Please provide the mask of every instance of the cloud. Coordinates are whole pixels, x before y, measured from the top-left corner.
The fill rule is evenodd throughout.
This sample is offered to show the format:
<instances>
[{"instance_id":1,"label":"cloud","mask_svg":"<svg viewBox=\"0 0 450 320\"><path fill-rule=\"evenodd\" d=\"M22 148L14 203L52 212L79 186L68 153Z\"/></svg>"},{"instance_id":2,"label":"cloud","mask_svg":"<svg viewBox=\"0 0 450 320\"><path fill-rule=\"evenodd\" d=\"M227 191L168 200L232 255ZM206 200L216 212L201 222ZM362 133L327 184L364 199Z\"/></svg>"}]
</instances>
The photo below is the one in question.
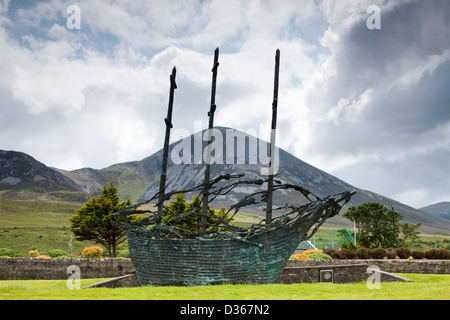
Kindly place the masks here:
<instances>
[{"instance_id":1,"label":"cloud","mask_svg":"<svg viewBox=\"0 0 450 320\"><path fill-rule=\"evenodd\" d=\"M173 119L174 127L193 133L199 121L206 128L210 98L213 51L217 46L221 49L216 102L218 107L215 124L258 132L268 141L270 129L275 49L281 49L280 87L277 141L280 146L298 157L359 187L412 199L416 190L426 190L428 195L443 198L433 185L438 181L448 189L448 183L421 171L414 176L408 175L422 160L436 166L423 166L444 176L450 150L450 122L448 89L450 69L450 13L448 1L338 1L334 0L312 1L218 1L117 1L82 0L78 2L81 11L81 30L67 30L66 23L68 2L63 0L38 1L27 4L0 0L0 73L0 103L1 147L27 152L47 164L66 169L75 169L84 166L100 168L119 162L137 160L161 149L167 107L170 73L173 66L177 66L177 84ZM368 5L378 5L381 10L381 30L369 30L366 25Z\"/></svg>"},{"instance_id":2,"label":"cloud","mask_svg":"<svg viewBox=\"0 0 450 320\"><path fill-rule=\"evenodd\" d=\"M409 204L441 198L443 192L435 188L436 181L422 172L422 181L417 177L413 179L408 173L417 170L416 166L421 166L418 159L437 164L427 169L446 175L444 168L448 162L450 141L447 136L448 124L450 120L448 91L450 64L449 58L450 32L445 26L450 20L448 2L442 1L423 2L411 1L393 2L378 1L381 11L381 30L369 30L366 26L366 14L367 2L362 1L349 3L340 1L327 1L325 7L330 26L320 42L330 48L331 53L322 65L321 75L315 89L324 91L323 99L313 95L306 103L315 106L310 108L312 121L310 128L315 141L306 147L293 148L302 153L307 160L355 185L365 184L370 190L383 194L402 195L402 199L409 198ZM419 202L410 191L426 186L429 197L422 197ZM443 180L443 190L448 190L450 185ZM389 185L395 185L399 192L395 192Z\"/></svg>"}]
</instances>

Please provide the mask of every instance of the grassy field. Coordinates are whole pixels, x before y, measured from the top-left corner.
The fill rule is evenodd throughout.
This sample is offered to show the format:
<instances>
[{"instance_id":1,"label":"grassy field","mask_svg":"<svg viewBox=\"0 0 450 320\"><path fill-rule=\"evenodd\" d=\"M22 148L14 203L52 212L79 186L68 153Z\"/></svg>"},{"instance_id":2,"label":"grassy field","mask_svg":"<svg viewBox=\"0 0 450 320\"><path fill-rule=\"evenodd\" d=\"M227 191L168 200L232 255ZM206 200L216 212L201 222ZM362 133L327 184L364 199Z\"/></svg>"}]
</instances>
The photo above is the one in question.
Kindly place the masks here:
<instances>
[{"instance_id":1,"label":"grassy field","mask_svg":"<svg viewBox=\"0 0 450 320\"><path fill-rule=\"evenodd\" d=\"M270 285L230 285L195 287L159 287L104 289L96 288L77 290L69 290L65 280L53 281L38 280L0 281L0 300L195 300L361 300L450 300L450 275L421 275L403 274L414 281L410 283L382 283L381 289L368 290L366 282L346 284L328 284L318 283L314 284ZM71 236L69 219L82 204L51 201L43 201L35 199L19 201L0 200L0 248L9 248L26 257L30 250L36 248L42 253L52 249L62 249L70 254L69 241ZM324 227L320 229L315 238L316 246L320 248L331 245L331 227ZM449 237L423 235L417 244L423 251L434 247L434 242L441 242ZM256 222L257 218L250 215L244 215L235 220L236 224L245 225ZM93 243L74 241L74 253L80 253L84 247L93 245ZM100 281L102 279L82 279L81 286L86 286ZM124 243L118 251L127 248ZM338 228L334 227L335 236ZM335 238L335 244L339 243Z\"/></svg>"},{"instance_id":2,"label":"grassy field","mask_svg":"<svg viewBox=\"0 0 450 320\"><path fill-rule=\"evenodd\" d=\"M22 200L8 200L2 199L0 202L0 248L8 248L23 256L28 256L29 251L36 248L40 253L44 253L52 249L61 249L70 254L70 248L68 244L73 235L70 230L70 224L69 219L83 204L34 199ZM243 214L235 218L234 224L242 226L247 226L253 223L259 222L258 217L250 214ZM98 245L93 242L86 241L80 242L73 239L73 252L80 254L84 247L89 246ZM126 242L118 246L118 252L127 248Z\"/></svg>"},{"instance_id":3,"label":"grassy field","mask_svg":"<svg viewBox=\"0 0 450 320\"><path fill-rule=\"evenodd\" d=\"M192 287L148 287L107 289L109 288L91 288L76 290L68 290L66 280L24 280L12 281L8 280L0 281L0 300L126 300L259 300L450 300L450 275L435 275L401 274L403 276L414 281L412 282L389 282L381 283L381 289L368 289L366 282L343 284L330 284L324 283L283 285L279 284L263 285L227 285ZM105 279L81 279L81 288Z\"/></svg>"},{"instance_id":4,"label":"grassy field","mask_svg":"<svg viewBox=\"0 0 450 320\"><path fill-rule=\"evenodd\" d=\"M24 201L0 200L0 248L8 248L24 256L28 256L28 252L32 249L37 249L42 253L52 249L62 249L70 254L70 248L68 244L72 235L70 228L70 224L69 219L81 205L74 203L54 202L34 200ZM80 253L85 246L93 245L93 243L73 241L74 253Z\"/></svg>"}]
</instances>

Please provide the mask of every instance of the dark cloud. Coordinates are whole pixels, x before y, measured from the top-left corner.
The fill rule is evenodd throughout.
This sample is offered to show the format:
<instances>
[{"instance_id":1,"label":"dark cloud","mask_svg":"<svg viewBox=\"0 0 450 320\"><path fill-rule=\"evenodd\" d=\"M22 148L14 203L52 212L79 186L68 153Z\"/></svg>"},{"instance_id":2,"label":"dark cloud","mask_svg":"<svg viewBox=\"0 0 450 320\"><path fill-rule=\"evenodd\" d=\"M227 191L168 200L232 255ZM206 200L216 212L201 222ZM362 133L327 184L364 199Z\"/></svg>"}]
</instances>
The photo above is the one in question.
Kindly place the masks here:
<instances>
[{"instance_id":1,"label":"dark cloud","mask_svg":"<svg viewBox=\"0 0 450 320\"><path fill-rule=\"evenodd\" d=\"M447 195L450 188L448 180L448 165L450 157L450 43L450 1L419 1L397 6L391 11L381 11L381 30L369 30L364 19L353 25L348 32L339 34L339 40L332 48L337 74L327 83L321 111L322 115L328 112L329 122L321 122L322 130L316 129L314 151L324 159L328 158L329 168L333 167L333 157L337 160L333 173L345 180L383 194L402 196L402 200L418 206L441 199ZM418 197L414 190L426 190Z\"/></svg>"}]
</instances>

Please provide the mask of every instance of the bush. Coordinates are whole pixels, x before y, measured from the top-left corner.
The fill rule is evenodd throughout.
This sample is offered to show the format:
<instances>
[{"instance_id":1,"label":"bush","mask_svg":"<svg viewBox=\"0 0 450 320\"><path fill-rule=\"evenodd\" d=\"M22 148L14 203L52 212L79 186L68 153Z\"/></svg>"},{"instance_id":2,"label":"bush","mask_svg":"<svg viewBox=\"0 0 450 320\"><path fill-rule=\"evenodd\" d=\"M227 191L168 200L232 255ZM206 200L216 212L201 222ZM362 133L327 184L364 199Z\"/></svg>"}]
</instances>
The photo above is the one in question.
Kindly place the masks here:
<instances>
[{"instance_id":1,"label":"bush","mask_svg":"<svg viewBox=\"0 0 450 320\"><path fill-rule=\"evenodd\" d=\"M371 250L371 254L372 258L377 259L384 259L382 258L386 257L386 250L383 248L376 248Z\"/></svg>"},{"instance_id":2,"label":"bush","mask_svg":"<svg viewBox=\"0 0 450 320\"><path fill-rule=\"evenodd\" d=\"M357 254L356 251L348 250L350 249L341 248L340 250L335 252L333 258L338 259L355 259L357 258Z\"/></svg>"},{"instance_id":3,"label":"bush","mask_svg":"<svg viewBox=\"0 0 450 320\"><path fill-rule=\"evenodd\" d=\"M35 258L42 259L51 259L53 258L47 255L40 255Z\"/></svg>"},{"instance_id":4,"label":"bush","mask_svg":"<svg viewBox=\"0 0 450 320\"><path fill-rule=\"evenodd\" d=\"M324 253L313 253L309 255L310 260L311 259L320 260L330 260L334 259L329 255Z\"/></svg>"},{"instance_id":5,"label":"bush","mask_svg":"<svg viewBox=\"0 0 450 320\"><path fill-rule=\"evenodd\" d=\"M53 258L64 257L68 257L68 254L63 250L58 249L54 249L47 252L47 255Z\"/></svg>"},{"instance_id":6,"label":"bush","mask_svg":"<svg viewBox=\"0 0 450 320\"><path fill-rule=\"evenodd\" d=\"M323 248L323 253L328 254L330 256L332 256L335 251L334 249L328 247L324 249Z\"/></svg>"},{"instance_id":7,"label":"bush","mask_svg":"<svg viewBox=\"0 0 450 320\"><path fill-rule=\"evenodd\" d=\"M437 249L437 255L436 253L437 259L450 259L450 252L444 249Z\"/></svg>"},{"instance_id":8,"label":"bush","mask_svg":"<svg viewBox=\"0 0 450 320\"><path fill-rule=\"evenodd\" d=\"M93 246L95 247L85 247L83 251L82 252L83 257L86 258L102 258L103 250L103 249L97 246Z\"/></svg>"},{"instance_id":9,"label":"bush","mask_svg":"<svg viewBox=\"0 0 450 320\"><path fill-rule=\"evenodd\" d=\"M428 259L437 259L436 257L437 253L435 252L438 250L434 249L432 249L425 252L425 258Z\"/></svg>"},{"instance_id":10,"label":"bush","mask_svg":"<svg viewBox=\"0 0 450 320\"><path fill-rule=\"evenodd\" d=\"M294 258L298 260L306 260L311 259L310 255L313 254L322 254L323 252L323 250L315 249L310 249L306 250L300 254L294 255Z\"/></svg>"},{"instance_id":11,"label":"bush","mask_svg":"<svg viewBox=\"0 0 450 320\"><path fill-rule=\"evenodd\" d=\"M425 252L425 257L428 259L450 259L450 252L444 249L432 249Z\"/></svg>"},{"instance_id":12,"label":"bush","mask_svg":"<svg viewBox=\"0 0 450 320\"><path fill-rule=\"evenodd\" d=\"M38 250L33 250L29 251L29 257L37 258L40 254Z\"/></svg>"},{"instance_id":13,"label":"bush","mask_svg":"<svg viewBox=\"0 0 450 320\"><path fill-rule=\"evenodd\" d=\"M305 250L302 254L309 255L315 253L323 253L323 250L315 249L307 249L309 250Z\"/></svg>"},{"instance_id":14,"label":"bush","mask_svg":"<svg viewBox=\"0 0 450 320\"><path fill-rule=\"evenodd\" d=\"M331 248L325 248L323 251L323 253L328 255L332 257L332 259L345 259L344 255L342 254L341 254L340 250L335 250Z\"/></svg>"},{"instance_id":15,"label":"bush","mask_svg":"<svg viewBox=\"0 0 450 320\"><path fill-rule=\"evenodd\" d=\"M386 255L388 259L396 259L397 255L395 250L391 250L393 251L386 252Z\"/></svg>"},{"instance_id":16,"label":"bush","mask_svg":"<svg viewBox=\"0 0 450 320\"><path fill-rule=\"evenodd\" d=\"M345 250L345 254L348 260L349 259L357 259L358 257L357 252L356 254L356 250L348 249Z\"/></svg>"},{"instance_id":17,"label":"bush","mask_svg":"<svg viewBox=\"0 0 450 320\"><path fill-rule=\"evenodd\" d=\"M130 254L129 250L124 250L118 254L118 258L130 258Z\"/></svg>"},{"instance_id":18,"label":"bush","mask_svg":"<svg viewBox=\"0 0 450 320\"><path fill-rule=\"evenodd\" d=\"M345 249L335 250L331 248L327 248L323 250L323 253L328 255L333 259L349 259L348 257L349 253L351 256L352 252L352 251Z\"/></svg>"},{"instance_id":19,"label":"bush","mask_svg":"<svg viewBox=\"0 0 450 320\"><path fill-rule=\"evenodd\" d=\"M0 248L0 256L4 257L8 257L12 258L15 257L15 252L13 250L5 248Z\"/></svg>"},{"instance_id":20,"label":"bush","mask_svg":"<svg viewBox=\"0 0 450 320\"><path fill-rule=\"evenodd\" d=\"M401 259L408 259L411 255L411 250L410 250L407 248L402 247L395 250L397 256Z\"/></svg>"},{"instance_id":21,"label":"bush","mask_svg":"<svg viewBox=\"0 0 450 320\"><path fill-rule=\"evenodd\" d=\"M425 252L421 251L413 251L411 254L411 256L415 259L424 259L425 257Z\"/></svg>"},{"instance_id":22,"label":"bush","mask_svg":"<svg viewBox=\"0 0 450 320\"><path fill-rule=\"evenodd\" d=\"M347 249L352 251L356 251L357 249L353 242L350 242L346 244L344 243L341 247L341 249Z\"/></svg>"},{"instance_id":23,"label":"bush","mask_svg":"<svg viewBox=\"0 0 450 320\"><path fill-rule=\"evenodd\" d=\"M371 250L367 248L363 247L361 248L360 248L356 251L358 259L370 259L371 257Z\"/></svg>"},{"instance_id":24,"label":"bush","mask_svg":"<svg viewBox=\"0 0 450 320\"><path fill-rule=\"evenodd\" d=\"M309 260L310 258L309 256L303 253L295 255L294 254L294 258L298 260Z\"/></svg>"},{"instance_id":25,"label":"bush","mask_svg":"<svg viewBox=\"0 0 450 320\"><path fill-rule=\"evenodd\" d=\"M340 250L335 250L329 255L334 259L345 259L346 257L344 255Z\"/></svg>"}]
</instances>

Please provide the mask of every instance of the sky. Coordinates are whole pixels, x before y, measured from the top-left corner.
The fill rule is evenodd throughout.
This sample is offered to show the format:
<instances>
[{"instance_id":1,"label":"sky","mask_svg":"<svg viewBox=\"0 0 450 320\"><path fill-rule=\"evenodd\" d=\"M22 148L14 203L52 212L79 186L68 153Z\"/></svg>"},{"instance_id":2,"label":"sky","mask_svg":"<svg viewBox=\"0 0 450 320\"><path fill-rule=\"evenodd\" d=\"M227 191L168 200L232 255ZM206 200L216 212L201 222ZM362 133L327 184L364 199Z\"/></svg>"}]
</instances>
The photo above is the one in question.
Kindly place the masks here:
<instances>
[{"instance_id":1,"label":"sky","mask_svg":"<svg viewBox=\"0 0 450 320\"><path fill-rule=\"evenodd\" d=\"M450 0L369 0L308 0L300 1L228 0L190 1L88 0L72 1L0 0L0 149L25 152L48 166L69 170L87 167L99 169L121 162L140 160L162 149L172 67L177 66L177 87L175 94L172 141L179 140L181 132L193 134L197 129L207 127L211 88L211 72L215 47L220 49L216 102L215 125L257 132L259 137L269 141L270 132L275 50L281 50L277 129L277 145L304 161L357 187L378 193L416 208L450 199Z\"/></svg>"}]
</instances>

